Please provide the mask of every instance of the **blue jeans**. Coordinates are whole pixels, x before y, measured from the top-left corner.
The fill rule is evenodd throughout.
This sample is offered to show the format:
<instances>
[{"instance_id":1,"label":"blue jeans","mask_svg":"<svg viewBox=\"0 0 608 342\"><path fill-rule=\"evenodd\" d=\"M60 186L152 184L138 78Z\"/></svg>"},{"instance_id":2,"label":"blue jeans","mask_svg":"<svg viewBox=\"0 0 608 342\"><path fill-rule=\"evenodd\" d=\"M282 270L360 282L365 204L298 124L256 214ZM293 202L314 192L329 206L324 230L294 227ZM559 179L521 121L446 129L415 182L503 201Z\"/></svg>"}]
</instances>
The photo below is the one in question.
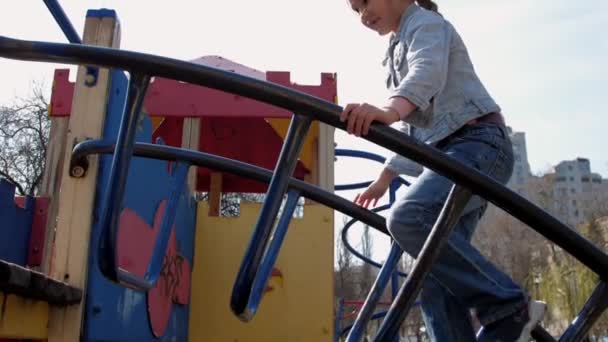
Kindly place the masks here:
<instances>
[{"instance_id":1,"label":"blue jeans","mask_svg":"<svg viewBox=\"0 0 608 342\"><path fill-rule=\"evenodd\" d=\"M470 309L475 309L481 324L485 325L498 320L514 313L524 305L527 299L523 290L509 277L484 258L470 242L478 222L487 207L487 200L473 195L423 285L420 296L423 315L428 333L432 341L476 341L475 332L471 323ZM387 221L388 229L401 248L413 257L418 255L434 224L454 182L426 168L415 182L407 190L406 194L394 204ZM482 123L462 128L438 144L437 148L465 165L472 167L504 184L509 180L513 167L513 154L511 142L504 126L490 123Z\"/></svg>"}]
</instances>

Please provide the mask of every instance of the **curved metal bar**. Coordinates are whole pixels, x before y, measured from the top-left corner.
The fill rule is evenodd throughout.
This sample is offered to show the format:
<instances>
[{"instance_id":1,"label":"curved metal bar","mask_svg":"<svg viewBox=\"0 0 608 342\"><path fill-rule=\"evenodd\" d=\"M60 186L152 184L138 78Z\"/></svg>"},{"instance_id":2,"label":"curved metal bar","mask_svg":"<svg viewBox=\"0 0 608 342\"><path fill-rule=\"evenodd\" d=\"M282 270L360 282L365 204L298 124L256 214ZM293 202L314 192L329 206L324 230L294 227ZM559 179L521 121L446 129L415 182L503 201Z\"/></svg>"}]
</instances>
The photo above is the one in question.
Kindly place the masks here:
<instances>
[{"instance_id":1,"label":"curved metal bar","mask_svg":"<svg viewBox=\"0 0 608 342\"><path fill-rule=\"evenodd\" d=\"M347 149L335 149L335 156L341 156L357 158L367 159L375 161L381 163L385 162L386 158L377 154L372 153L364 151L353 150ZM364 182L342 185L336 185L335 188L336 191L351 190L368 187L373 181ZM401 177L396 177L391 184L392 186L394 182L408 186L411 184ZM394 200L394 192L391 192L391 204ZM399 186L398 184L395 188L391 187L391 191L395 191Z\"/></svg>"},{"instance_id":2,"label":"curved metal bar","mask_svg":"<svg viewBox=\"0 0 608 342\"><path fill-rule=\"evenodd\" d=\"M418 294L423 284L424 279L431 269L435 261L439 255L452 230L472 196L472 192L467 189L454 184L438 217L417 258L412 270L401 288L397 297L393 302L374 340L377 341L393 341L398 335L399 328L406 317Z\"/></svg>"},{"instance_id":3,"label":"curved metal bar","mask_svg":"<svg viewBox=\"0 0 608 342\"><path fill-rule=\"evenodd\" d=\"M367 325L372 318L377 304L380 300L383 293L403 252L396 242L393 242L388 257L368 294L368 295L346 339L347 342L356 342L361 341Z\"/></svg>"},{"instance_id":4,"label":"curved metal bar","mask_svg":"<svg viewBox=\"0 0 608 342\"><path fill-rule=\"evenodd\" d=\"M69 42L77 44L82 44L82 41L79 35L74 28L71 22L63 10L61 6L57 0L43 0L48 9L64 33Z\"/></svg>"},{"instance_id":5,"label":"curved metal bar","mask_svg":"<svg viewBox=\"0 0 608 342\"><path fill-rule=\"evenodd\" d=\"M168 146L145 143L134 143L133 156L162 160L187 162L192 165L209 168L247 178L264 183L269 183L272 176L272 171L242 162L202 152ZM289 184L289 188L299 191L301 195L314 201L337 210L366 224L382 233L388 235L385 218L334 194L305 182L292 178ZM72 160L75 165L79 162L86 161L88 155L97 154L114 154L114 141L88 140L77 144L72 151Z\"/></svg>"},{"instance_id":6,"label":"curved metal bar","mask_svg":"<svg viewBox=\"0 0 608 342\"><path fill-rule=\"evenodd\" d=\"M286 235L288 227L298 203L301 194L296 190L290 190L287 195L287 199L284 206L281 216L273 234L270 239L268 247L260 264L259 270L256 274L252 287L250 297L245 312L252 318L256 312L260 303L272 271L274 265L278 256L280 248Z\"/></svg>"},{"instance_id":7,"label":"curved metal bar","mask_svg":"<svg viewBox=\"0 0 608 342\"><path fill-rule=\"evenodd\" d=\"M335 155L337 156L341 156L366 159L372 160L378 162L382 164L386 161L386 158L380 155L364 151L345 149L336 149L335 151Z\"/></svg>"},{"instance_id":8,"label":"curved metal bar","mask_svg":"<svg viewBox=\"0 0 608 342\"><path fill-rule=\"evenodd\" d=\"M370 319L370 320L374 320L379 319L386 316L386 315L388 311L385 311L374 314ZM353 326L354 325L349 325L344 328L341 333L340 336L342 336L350 331L350 330Z\"/></svg>"},{"instance_id":9,"label":"curved metal bar","mask_svg":"<svg viewBox=\"0 0 608 342\"><path fill-rule=\"evenodd\" d=\"M341 232L341 238L343 243L347 250L361 260L377 268L382 268L383 266L382 264L371 259L365 256L355 249L348 241L347 235L349 230L355 223L360 221L356 218L352 218L343 228ZM376 212L376 213L390 208L390 203L380 207L374 208L370 211ZM407 274L399 271L397 271L399 275L403 277L407 277Z\"/></svg>"},{"instance_id":10,"label":"curved metal bar","mask_svg":"<svg viewBox=\"0 0 608 342\"><path fill-rule=\"evenodd\" d=\"M342 107L310 95L279 85L211 67L153 55L101 47L17 40L0 36L0 56L15 59L57 63L97 65L112 68L118 68L188 82L247 97L287 109L296 113L302 113L329 125L345 130L346 124L339 119ZM600 249L582 236L536 205L491 178L443 153L437 149L383 124L373 123L365 139L388 149L441 174L458 184L470 189L475 193L503 209L553 242L572 255L603 278L608 275L608 256Z\"/></svg>"},{"instance_id":11,"label":"curved metal bar","mask_svg":"<svg viewBox=\"0 0 608 342\"><path fill-rule=\"evenodd\" d=\"M129 82L127 100L121 120L116 146L116 150L112 160L105 198L101 201L102 211L99 224L101 230L100 247L99 251L100 255L99 260L101 271L105 276L114 281L120 282L119 270L116 251L118 236L118 224L120 213L123 207L124 191L127 181L134 140L140 115L146 92L150 79L149 75L132 74ZM130 284L130 278L125 283ZM135 285L136 289L140 285Z\"/></svg>"},{"instance_id":12,"label":"curved metal bar","mask_svg":"<svg viewBox=\"0 0 608 342\"><path fill-rule=\"evenodd\" d=\"M595 323L601 316L608 306L608 287L605 282L600 281L587 301L581 311L573 321L566 331L562 335L559 340L560 342L577 341L582 341L586 336Z\"/></svg>"},{"instance_id":13,"label":"curved metal bar","mask_svg":"<svg viewBox=\"0 0 608 342\"><path fill-rule=\"evenodd\" d=\"M354 190L368 187L373 182L371 181L366 181L364 182L345 184L335 185L334 189L337 191Z\"/></svg>"},{"instance_id":14,"label":"curved metal bar","mask_svg":"<svg viewBox=\"0 0 608 342\"><path fill-rule=\"evenodd\" d=\"M274 224L290 179L295 169L304 140L312 122L311 118L295 114L292 118L285 140L275 167L274 173L267 191L266 197L261 208L253 233L239 269L233 289L230 303L232 311L243 321L247 322L253 318L255 311L249 311L247 304L250 300L253 283L257 275L264 252L268 244L271 230Z\"/></svg>"}]
</instances>

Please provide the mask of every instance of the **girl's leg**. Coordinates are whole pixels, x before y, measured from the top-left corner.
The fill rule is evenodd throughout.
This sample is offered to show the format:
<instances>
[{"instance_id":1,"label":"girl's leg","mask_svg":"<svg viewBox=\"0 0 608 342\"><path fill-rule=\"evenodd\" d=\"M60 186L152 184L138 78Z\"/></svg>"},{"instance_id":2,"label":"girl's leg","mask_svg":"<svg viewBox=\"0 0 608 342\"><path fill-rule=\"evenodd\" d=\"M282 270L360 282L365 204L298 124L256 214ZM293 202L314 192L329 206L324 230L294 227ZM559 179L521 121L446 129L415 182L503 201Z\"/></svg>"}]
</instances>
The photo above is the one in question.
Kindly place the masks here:
<instances>
[{"instance_id":1,"label":"girl's leg","mask_svg":"<svg viewBox=\"0 0 608 342\"><path fill-rule=\"evenodd\" d=\"M460 303L466 303L468 308L475 308L482 326L511 315L521 309L526 304L526 297L522 289L506 275L489 262L461 234L452 234L439 256L431 272L432 277L442 286L450 291ZM445 177L427 169L407 191L405 196L395 204L387 222L390 231L394 238L406 252L413 256L417 256L435 222L453 183ZM482 124L464 128L452 137L443 149L445 153L469 166L473 167L503 183L507 182L512 172L513 160L511 145L504 127ZM463 215L477 210L486 203L475 195L467 206Z\"/></svg>"},{"instance_id":2,"label":"girl's leg","mask_svg":"<svg viewBox=\"0 0 608 342\"><path fill-rule=\"evenodd\" d=\"M420 296L423 317L427 328L427 333L432 341L444 341L465 342L476 341L476 333L471 321L470 310L468 306L458 300L449 290L445 288L430 275L425 281ZM452 234L457 234L466 240L470 241L480 217L484 213L485 205L463 216L454 229Z\"/></svg>"}]
</instances>

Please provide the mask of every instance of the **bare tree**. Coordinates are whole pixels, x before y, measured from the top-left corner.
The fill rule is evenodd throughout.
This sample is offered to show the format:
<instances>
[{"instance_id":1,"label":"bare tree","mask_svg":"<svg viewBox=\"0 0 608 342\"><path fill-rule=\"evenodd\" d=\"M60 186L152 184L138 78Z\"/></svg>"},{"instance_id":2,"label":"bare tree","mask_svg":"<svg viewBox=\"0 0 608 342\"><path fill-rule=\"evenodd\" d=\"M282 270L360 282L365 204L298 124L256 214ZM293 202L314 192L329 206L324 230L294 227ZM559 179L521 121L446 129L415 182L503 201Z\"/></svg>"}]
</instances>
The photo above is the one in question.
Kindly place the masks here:
<instances>
[{"instance_id":1,"label":"bare tree","mask_svg":"<svg viewBox=\"0 0 608 342\"><path fill-rule=\"evenodd\" d=\"M370 290L375 278L371 268L374 267L365 261L362 266L361 290L365 292L361 294L364 296ZM368 225L364 225L362 238L361 241L361 247L362 253L366 258L370 259L372 258L373 244L372 236Z\"/></svg>"},{"instance_id":2,"label":"bare tree","mask_svg":"<svg viewBox=\"0 0 608 342\"><path fill-rule=\"evenodd\" d=\"M0 105L0 176L15 184L20 195L36 195L42 180L45 164L45 159L49 138L49 134L51 123L48 113L48 101L44 94L42 85L34 83L31 95L25 98L16 98L13 103L6 105Z\"/></svg>"}]
</instances>

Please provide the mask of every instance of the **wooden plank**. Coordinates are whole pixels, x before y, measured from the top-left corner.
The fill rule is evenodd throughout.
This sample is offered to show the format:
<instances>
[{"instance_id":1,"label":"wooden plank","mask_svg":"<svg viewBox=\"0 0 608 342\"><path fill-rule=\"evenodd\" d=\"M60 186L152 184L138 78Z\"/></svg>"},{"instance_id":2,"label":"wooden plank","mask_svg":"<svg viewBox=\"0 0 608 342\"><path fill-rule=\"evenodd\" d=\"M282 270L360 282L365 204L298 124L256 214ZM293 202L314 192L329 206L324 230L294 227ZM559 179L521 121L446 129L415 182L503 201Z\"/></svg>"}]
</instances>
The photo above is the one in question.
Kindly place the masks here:
<instances>
[{"instance_id":1,"label":"wooden plank","mask_svg":"<svg viewBox=\"0 0 608 342\"><path fill-rule=\"evenodd\" d=\"M47 222L45 238L45 242L43 248L43 259L42 264L39 269L44 273L49 274L53 248L57 218L60 186L64 160L66 142L68 129L69 117L51 117L51 126L46 158L45 169L41 185L40 196L48 197L50 199L49 206L47 210Z\"/></svg>"},{"instance_id":2,"label":"wooden plank","mask_svg":"<svg viewBox=\"0 0 608 342\"><path fill-rule=\"evenodd\" d=\"M0 292L0 339L22 339L43 340L47 338L48 334L49 304L43 301L38 301L24 298L11 294L7 294Z\"/></svg>"},{"instance_id":3,"label":"wooden plank","mask_svg":"<svg viewBox=\"0 0 608 342\"><path fill-rule=\"evenodd\" d=\"M52 277L66 282L85 291L86 287L89 245L98 168L98 159L91 156L89 169L85 178L73 178L69 176L69 163L72 143L89 138L97 139L101 137L104 124L110 75L108 69L99 69L96 83L91 86L85 85L86 67L81 66L78 70L67 139L68 145L65 151L59 200L58 221L56 230L54 254L51 270ZM52 307L49 319L49 341L75 342L80 340L84 304L84 303L64 308ZM120 35L120 26L116 17L86 17L83 38L84 44L115 47L119 47Z\"/></svg>"},{"instance_id":4,"label":"wooden plank","mask_svg":"<svg viewBox=\"0 0 608 342\"><path fill-rule=\"evenodd\" d=\"M0 260L0 291L9 294L15 294L25 298L44 301L54 305L62 306L80 303L82 296L81 290L67 284L48 277L43 274L15 264Z\"/></svg>"},{"instance_id":5,"label":"wooden plank","mask_svg":"<svg viewBox=\"0 0 608 342\"><path fill-rule=\"evenodd\" d=\"M212 172L210 181L209 202L209 216L216 217L220 216L221 206L222 179L222 173L218 172Z\"/></svg>"},{"instance_id":6,"label":"wooden plank","mask_svg":"<svg viewBox=\"0 0 608 342\"><path fill-rule=\"evenodd\" d=\"M182 147L185 148L197 151L199 150L200 136L200 130L201 118L184 118L183 126L182 141ZM191 194L196 190L197 172L197 167L191 166L189 171L187 181L188 187Z\"/></svg>"}]
</instances>

